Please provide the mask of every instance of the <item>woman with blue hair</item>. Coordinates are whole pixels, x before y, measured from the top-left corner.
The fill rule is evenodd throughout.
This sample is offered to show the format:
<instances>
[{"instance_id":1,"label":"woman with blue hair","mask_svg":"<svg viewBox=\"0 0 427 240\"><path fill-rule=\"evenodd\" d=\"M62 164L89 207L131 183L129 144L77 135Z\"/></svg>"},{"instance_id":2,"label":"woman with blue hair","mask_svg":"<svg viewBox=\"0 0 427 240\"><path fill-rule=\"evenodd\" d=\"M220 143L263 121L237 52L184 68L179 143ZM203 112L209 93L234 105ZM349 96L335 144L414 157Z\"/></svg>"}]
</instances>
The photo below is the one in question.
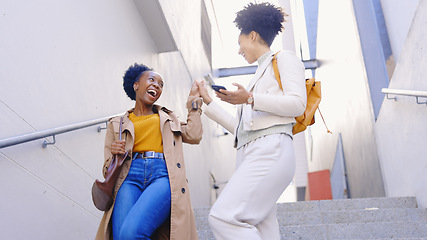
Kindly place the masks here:
<instances>
[{"instance_id":1,"label":"woman with blue hair","mask_svg":"<svg viewBox=\"0 0 427 240\"><path fill-rule=\"evenodd\" d=\"M236 118L230 115L215 102L210 97L203 84L198 83L200 93L207 107L205 113L208 117L220 124L235 135L235 145L237 149L236 170L214 204L209 214L209 224L217 240L233 240L237 239L254 240L280 240L280 235L276 215L276 202L293 178L295 169L295 159L292 138L292 129L295 122L295 117L299 116L304 112L306 104L305 69L301 61L290 51L281 51L277 54L270 49L271 44L278 33L282 31L282 25L285 15L281 9L269 3L250 3L242 10L238 12L235 21L236 25L241 32L238 38L239 47L239 54L243 56L247 62L251 64L257 61L258 67L252 80L246 88L239 84L233 83L237 87L236 91L221 90L215 94L221 100L231 104L238 105ZM275 76L271 60L276 57L283 87L282 91Z\"/></svg>"},{"instance_id":2,"label":"woman with blue hair","mask_svg":"<svg viewBox=\"0 0 427 240\"><path fill-rule=\"evenodd\" d=\"M188 114L186 122L181 122L172 111L166 108L155 104L161 95L165 84L163 77L152 69L142 64L136 64L129 67L124 76L123 86L128 97L135 101L135 107L126 112L123 118L122 127L122 132L119 131L120 117L113 118L108 122L105 144L103 173L105 177L114 155L128 153L115 186L113 196L113 207L104 213L96 238L104 240L109 239L119 240L138 239L153 239L198 240L194 216L191 204L183 154L182 143L197 144L201 141L202 135L201 112L202 101L194 83L187 101ZM122 135L124 140L120 141L119 135Z\"/></svg>"}]
</instances>

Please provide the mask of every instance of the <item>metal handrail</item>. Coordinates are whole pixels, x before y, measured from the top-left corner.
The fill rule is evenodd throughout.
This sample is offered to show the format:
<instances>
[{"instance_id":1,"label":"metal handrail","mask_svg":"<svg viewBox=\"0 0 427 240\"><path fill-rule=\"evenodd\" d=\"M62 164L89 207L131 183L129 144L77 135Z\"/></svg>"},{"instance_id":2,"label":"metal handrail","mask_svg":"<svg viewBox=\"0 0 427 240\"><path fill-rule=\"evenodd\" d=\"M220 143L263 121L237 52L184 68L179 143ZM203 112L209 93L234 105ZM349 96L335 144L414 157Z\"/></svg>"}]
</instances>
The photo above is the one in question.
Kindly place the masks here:
<instances>
[{"instance_id":1,"label":"metal handrail","mask_svg":"<svg viewBox=\"0 0 427 240\"><path fill-rule=\"evenodd\" d=\"M87 121L59 127L46 130L38 131L31 133L26 134L13 137L6 138L0 139L0 149L3 148L35 140L41 139L46 137L53 136L54 142L50 143L45 140L43 144L44 149L48 145L55 143L55 135L84 128L103 123L107 123L110 118L121 115L123 114L117 114L110 116L101 118ZM98 132L105 128L98 127Z\"/></svg>"},{"instance_id":2,"label":"metal handrail","mask_svg":"<svg viewBox=\"0 0 427 240\"><path fill-rule=\"evenodd\" d=\"M408 90L394 89L384 88L383 87L382 92L386 94L387 99L394 99L396 102L397 98L395 97L389 97L389 94L395 95L399 95L416 97L416 100L418 104L427 104L427 101L423 102L421 102L420 103L419 98L427 98L427 91L420 91Z\"/></svg>"}]
</instances>

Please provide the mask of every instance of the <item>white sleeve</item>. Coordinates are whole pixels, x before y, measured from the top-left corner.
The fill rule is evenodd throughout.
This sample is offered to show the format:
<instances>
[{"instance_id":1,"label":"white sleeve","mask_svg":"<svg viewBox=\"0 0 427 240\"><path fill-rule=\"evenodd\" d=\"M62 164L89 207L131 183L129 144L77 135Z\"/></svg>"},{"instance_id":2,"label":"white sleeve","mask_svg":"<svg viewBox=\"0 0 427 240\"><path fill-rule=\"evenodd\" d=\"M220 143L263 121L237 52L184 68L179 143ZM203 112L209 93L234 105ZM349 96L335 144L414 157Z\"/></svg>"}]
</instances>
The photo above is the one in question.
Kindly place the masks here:
<instances>
[{"instance_id":1,"label":"white sleeve","mask_svg":"<svg viewBox=\"0 0 427 240\"><path fill-rule=\"evenodd\" d=\"M283 88L283 95L275 95L259 93L253 93L254 103L254 110L263 111L275 114L276 115L290 117L296 117L302 115L305 110L307 100L305 82L305 68L302 62L294 54L282 52L277 55L277 62ZM278 82L277 87L279 88Z\"/></svg>"},{"instance_id":2,"label":"white sleeve","mask_svg":"<svg viewBox=\"0 0 427 240\"><path fill-rule=\"evenodd\" d=\"M236 118L234 117L221 107L214 101L213 101L206 105L204 109L204 113L212 120L216 122L221 125L231 133L234 134L235 129L237 122Z\"/></svg>"}]
</instances>

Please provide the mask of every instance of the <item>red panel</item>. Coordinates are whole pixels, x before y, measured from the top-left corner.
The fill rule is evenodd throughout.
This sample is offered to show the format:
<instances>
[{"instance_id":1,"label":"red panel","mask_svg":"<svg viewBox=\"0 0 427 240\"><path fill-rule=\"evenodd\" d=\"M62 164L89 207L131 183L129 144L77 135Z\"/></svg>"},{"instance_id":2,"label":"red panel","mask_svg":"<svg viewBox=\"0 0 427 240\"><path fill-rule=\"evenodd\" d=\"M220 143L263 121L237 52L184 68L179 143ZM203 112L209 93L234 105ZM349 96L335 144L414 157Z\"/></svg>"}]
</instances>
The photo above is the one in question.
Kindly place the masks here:
<instances>
[{"instance_id":1,"label":"red panel","mask_svg":"<svg viewBox=\"0 0 427 240\"><path fill-rule=\"evenodd\" d=\"M325 170L321 171L313 172L308 173L308 184L307 189L306 200L323 200L332 199L332 193L330 179L330 174L329 170Z\"/></svg>"}]
</instances>

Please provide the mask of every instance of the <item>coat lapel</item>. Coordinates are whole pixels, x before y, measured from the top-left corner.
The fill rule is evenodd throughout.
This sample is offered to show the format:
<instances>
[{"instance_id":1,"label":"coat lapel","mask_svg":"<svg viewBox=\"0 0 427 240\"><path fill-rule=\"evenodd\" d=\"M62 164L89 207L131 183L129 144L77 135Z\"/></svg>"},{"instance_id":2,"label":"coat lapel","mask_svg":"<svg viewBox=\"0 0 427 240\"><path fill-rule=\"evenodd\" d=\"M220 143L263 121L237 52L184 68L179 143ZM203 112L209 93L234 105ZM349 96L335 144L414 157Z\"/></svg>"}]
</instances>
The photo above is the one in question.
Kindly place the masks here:
<instances>
[{"instance_id":1,"label":"coat lapel","mask_svg":"<svg viewBox=\"0 0 427 240\"><path fill-rule=\"evenodd\" d=\"M132 109L130 110L129 111L125 113L124 118L122 129L122 133L124 133L127 129L131 135L134 140L133 132L134 134L134 127L133 123L129 120L129 114L135 109Z\"/></svg>"},{"instance_id":2,"label":"coat lapel","mask_svg":"<svg viewBox=\"0 0 427 240\"><path fill-rule=\"evenodd\" d=\"M159 114L160 120L160 126L165 126L163 125L167 122L165 121L169 121L170 125L170 129L174 132L179 132L181 131L181 127L179 121L178 121L171 116L172 111L168 110L167 108L158 106L156 104L156 108ZM163 127L161 127L161 130L163 134Z\"/></svg>"},{"instance_id":3,"label":"coat lapel","mask_svg":"<svg viewBox=\"0 0 427 240\"><path fill-rule=\"evenodd\" d=\"M250 83L246 89L247 91L251 91L254 86L256 83L261 77L264 73L267 67L270 63L272 59L273 55L274 54L272 54L268 56L261 65L259 65L255 73L255 74Z\"/></svg>"}]
</instances>

